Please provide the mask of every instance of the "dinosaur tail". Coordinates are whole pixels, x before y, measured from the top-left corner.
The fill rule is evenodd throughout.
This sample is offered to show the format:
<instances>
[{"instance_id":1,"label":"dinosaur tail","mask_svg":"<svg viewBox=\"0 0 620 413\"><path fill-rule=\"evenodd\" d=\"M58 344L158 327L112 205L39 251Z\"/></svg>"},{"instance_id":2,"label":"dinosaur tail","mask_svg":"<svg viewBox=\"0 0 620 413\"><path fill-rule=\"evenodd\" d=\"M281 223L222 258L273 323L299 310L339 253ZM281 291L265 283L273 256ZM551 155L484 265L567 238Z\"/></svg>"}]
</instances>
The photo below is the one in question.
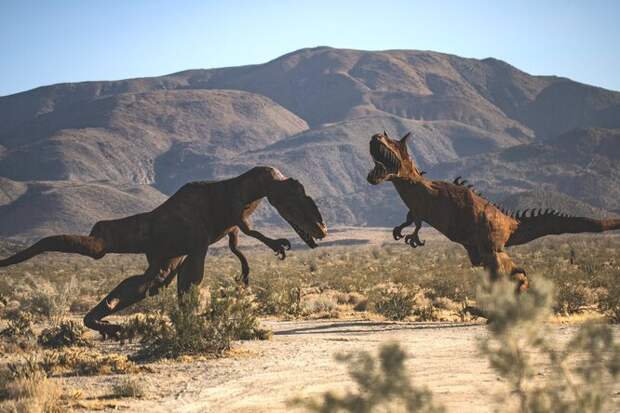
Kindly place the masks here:
<instances>
[{"instance_id":1,"label":"dinosaur tail","mask_svg":"<svg viewBox=\"0 0 620 413\"><path fill-rule=\"evenodd\" d=\"M517 230L511 236L505 246L518 245L523 244L543 236L547 235L571 233L596 233L613 230L620 229L620 219L604 219L600 220L582 217L574 217L547 210L542 214L540 209L536 215L533 211L532 216L527 216L515 217L519 223Z\"/></svg>"},{"instance_id":2,"label":"dinosaur tail","mask_svg":"<svg viewBox=\"0 0 620 413\"><path fill-rule=\"evenodd\" d=\"M44 252L56 252L75 253L92 257L97 259L105 255L105 251L103 243L100 239L88 236L68 235L57 235L44 238L27 248L7 258L0 261L0 267L4 267L20 263Z\"/></svg>"}]
</instances>

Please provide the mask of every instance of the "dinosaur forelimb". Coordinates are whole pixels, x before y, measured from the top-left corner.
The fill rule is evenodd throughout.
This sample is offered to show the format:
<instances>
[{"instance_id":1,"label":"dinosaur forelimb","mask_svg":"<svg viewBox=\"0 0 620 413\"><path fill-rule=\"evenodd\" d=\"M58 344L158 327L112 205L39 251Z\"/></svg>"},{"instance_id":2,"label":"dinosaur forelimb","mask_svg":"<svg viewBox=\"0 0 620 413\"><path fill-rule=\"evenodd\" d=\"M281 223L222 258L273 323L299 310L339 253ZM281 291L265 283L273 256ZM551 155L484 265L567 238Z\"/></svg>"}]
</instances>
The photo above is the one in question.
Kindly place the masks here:
<instances>
[{"instance_id":1,"label":"dinosaur forelimb","mask_svg":"<svg viewBox=\"0 0 620 413\"><path fill-rule=\"evenodd\" d=\"M414 221L413 215L412 215L411 211L409 211L406 217L406 221L393 229L393 237L395 240L399 240L403 238L402 231L406 227L411 225Z\"/></svg>"},{"instance_id":2,"label":"dinosaur forelimb","mask_svg":"<svg viewBox=\"0 0 620 413\"><path fill-rule=\"evenodd\" d=\"M405 242L413 248L416 248L420 246L424 246L425 242L419 239L419 232L421 228L421 221L415 221L415 228L413 233L406 236L405 238Z\"/></svg>"},{"instance_id":3,"label":"dinosaur forelimb","mask_svg":"<svg viewBox=\"0 0 620 413\"><path fill-rule=\"evenodd\" d=\"M406 236L405 238L405 242L413 248L416 248L420 246L424 246L425 245L425 241L420 240L417 231L412 234Z\"/></svg>"},{"instance_id":4,"label":"dinosaur forelimb","mask_svg":"<svg viewBox=\"0 0 620 413\"><path fill-rule=\"evenodd\" d=\"M279 239L273 239L268 237L256 230L252 230L247 222L243 221L238 225L244 234L252 237L257 239L266 245L273 250L275 254L279 259L283 260L287 257L285 251L291 249L291 245L289 241L283 238Z\"/></svg>"}]
</instances>

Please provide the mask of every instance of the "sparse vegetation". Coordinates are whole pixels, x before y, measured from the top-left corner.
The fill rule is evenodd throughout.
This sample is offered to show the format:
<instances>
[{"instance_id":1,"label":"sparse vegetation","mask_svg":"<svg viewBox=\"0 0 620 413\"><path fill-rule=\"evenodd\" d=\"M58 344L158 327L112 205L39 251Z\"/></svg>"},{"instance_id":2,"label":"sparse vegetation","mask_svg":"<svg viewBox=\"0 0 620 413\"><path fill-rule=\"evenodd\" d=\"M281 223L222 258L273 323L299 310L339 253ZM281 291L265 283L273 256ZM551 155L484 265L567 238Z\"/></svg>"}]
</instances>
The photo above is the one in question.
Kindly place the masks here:
<instances>
[{"instance_id":1,"label":"sparse vegetation","mask_svg":"<svg viewBox=\"0 0 620 413\"><path fill-rule=\"evenodd\" d=\"M371 305L371 309L377 313L382 315L391 320L403 320L412 314L415 303L415 292L406 287L401 284L384 284L376 287L372 290L369 299Z\"/></svg>"},{"instance_id":2,"label":"sparse vegetation","mask_svg":"<svg viewBox=\"0 0 620 413\"><path fill-rule=\"evenodd\" d=\"M47 377L110 374L132 374L149 369L141 364L162 357L174 358L184 354L198 354L216 357L225 354L235 339L269 338L270 332L259 328L258 316L285 319L347 318L376 320L377 316L414 321L469 321L469 315L462 310L468 305L478 306L475 288L485 276L483 269L470 269L464 251L456 245L435 241L417 250L391 243L378 247L333 248L294 252L284 261L274 261L271 256L253 255L251 285L247 290L231 283L240 269L237 258L222 249L210 255L206 279L185 304L178 306L174 285L121 313L123 346L119 349L91 339L91 347L76 347L82 340L80 319L86 311L123 278L144 271L143 258L120 256L95 261L73 256L47 255L0 271L0 349L12 358L4 362L18 363L20 355L27 355ZM545 239L510 250L513 258L524 265L536 289L542 279L553 283L552 294L545 299L546 310L564 321L595 319L620 323L620 237L566 236ZM587 324L588 333L571 340L572 353L564 342L549 344L564 367L578 380L584 379L576 369L586 366L589 349L611 345L602 326ZM550 382L562 383L548 353L536 347L529 366L545 375L525 380L527 390L539 391L540 404L551 400ZM570 393L570 388L557 385L558 395L579 405L582 401ZM609 369L597 368L591 374L611 378ZM609 364L608 356L599 351L599 356L588 357L591 362L597 357ZM602 390L593 387L589 392L597 396ZM547 367L539 368L542 359Z\"/></svg>"},{"instance_id":3,"label":"sparse vegetation","mask_svg":"<svg viewBox=\"0 0 620 413\"><path fill-rule=\"evenodd\" d=\"M117 382L113 386L112 393L114 397L119 398L142 398L145 394L144 385L140 382L138 378L131 376L127 376Z\"/></svg>"},{"instance_id":4,"label":"sparse vegetation","mask_svg":"<svg viewBox=\"0 0 620 413\"><path fill-rule=\"evenodd\" d=\"M4 313L4 317L6 321L7 325L4 329L0 330L0 346L4 352L12 352L18 349L23 350L32 349L36 344L35 336L33 330L33 318L31 314L17 310L11 310Z\"/></svg>"},{"instance_id":5,"label":"sparse vegetation","mask_svg":"<svg viewBox=\"0 0 620 413\"><path fill-rule=\"evenodd\" d=\"M366 351L355 354L338 355L338 361L348 364L349 374L354 381L357 389L340 394L331 391L324 394L322 398L315 400L294 399L291 404L305 407L309 410L319 413L336 413L340 412L363 413L386 412L403 412L434 413L445 412L444 408L434 403L432 393L426 388L415 386L411 382L404 365L406 354L397 343L382 345L376 358Z\"/></svg>"},{"instance_id":6,"label":"sparse vegetation","mask_svg":"<svg viewBox=\"0 0 620 413\"><path fill-rule=\"evenodd\" d=\"M492 285L487 284L480 295L479 300L490 318L488 337L480 342L481 352L489 358L492 368L508 383L509 391L501 396L509 406L511 398L517 398L517 411L523 413L539 413L566 412L595 413L607 411L612 391L609 383L615 383L620 375L620 345L615 343L612 332L606 324L590 322L583 324L572 338L564 345L556 344L549 334L547 320L551 309L552 293L547 283L540 281L525 294L517 297L510 292L508 281ZM541 361L548 372L541 375Z\"/></svg>"},{"instance_id":7,"label":"sparse vegetation","mask_svg":"<svg viewBox=\"0 0 620 413\"><path fill-rule=\"evenodd\" d=\"M88 341L84 338L85 330L83 325L71 320L64 320L58 324L46 329L44 329L38 337L38 343L45 348L56 348L68 346L87 346L89 345Z\"/></svg>"},{"instance_id":8,"label":"sparse vegetation","mask_svg":"<svg viewBox=\"0 0 620 413\"><path fill-rule=\"evenodd\" d=\"M108 352L104 353L90 348L71 347L58 350L50 350L43 352L38 360L40 366L48 375L55 376L84 376L133 373L139 370L138 366L128 359L126 355Z\"/></svg>"},{"instance_id":9,"label":"sparse vegetation","mask_svg":"<svg viewBox=\"0 0 620 413\"><path fill-rule=\"evenodd\" d=\"M229 349L233 340L266 339L270 337L270 332L260 328L255 315L256 306L253 297L244 288L238 287L221 288L213 291L208 304L201 300L199 288L194 287L183 298L181 302L170 307L163 313L133 319L127 326L123 335L129 338L140 336L143 347L136 356L139 359L172 358L192 354L206 354L219 356Z\"/></svg>"},{"instance_id":10,"label":"sparse vegetation","mask_svg":"<svg viewBox=\"0 0 620 413\"><path fill-rule=\"evenodd\" d=\"M0 413L59 413L67 411L66 407L61 398L62 395L60 387L49 379L45 373L35 361L31 358L26 358L24 361L16 364L10 364L0 369Z\"/></svg>"}]
</instances>

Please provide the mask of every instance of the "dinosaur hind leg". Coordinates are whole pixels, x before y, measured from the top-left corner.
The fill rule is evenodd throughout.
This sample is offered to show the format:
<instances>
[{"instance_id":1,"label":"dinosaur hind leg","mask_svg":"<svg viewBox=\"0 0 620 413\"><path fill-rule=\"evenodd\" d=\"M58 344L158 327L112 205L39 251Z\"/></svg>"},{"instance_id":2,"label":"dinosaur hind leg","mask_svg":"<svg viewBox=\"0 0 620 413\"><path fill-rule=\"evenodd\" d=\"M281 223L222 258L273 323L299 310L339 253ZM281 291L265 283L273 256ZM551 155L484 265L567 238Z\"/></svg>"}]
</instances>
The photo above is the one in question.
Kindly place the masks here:
<instances>
[{"instance_id":1,"label":"dinosaur hind leg","mask_svg":"<svg viewBox=\"0 0 620 413\"><path fill-rule=\"evenodd\" d=\"M516 266L506 252L502 251L496 251L482 256L482 261L484 266L489 272L492 281L497 281L502 276L510 276L516 283L516 293L520 293L526 291L529 285L529 281L526 272L521 268Z\"/></svg>"},{"instance_id":2,"label":"dinosaur hind leg","mask_svg":"<svg viewBox=\"0 0 620 413\"><path fill-rule=\"evenodd\" d=\"M200 284L204 275L204 267L207 250L206 247L204 250L188 255L182 267L179 272L177 283L177 290L179 298L189 291L192 286Z\"/></svg>"},{"instance_id":3,"label":"dinosaur hind leg","mask_svg":"<svg viewBox=\"0 0 620 413\"><path fill-rule=\"evenodd\" d=\"M140 301L149 295L156 295L162 287L167 286L177 274L184 262L182 257L176 257L164 261L162 264L154 263L150 264L144 274L132 276L124 280L117 286L100 302L92 309L88 312L84 318L84 324L89 328L99 331L104 338L109 337L117 337L121 329L120 325L110 323L102 319Z\"/></svg>"},{"instance_id":4,"label":"dinosaur hind leg","mask_svg":"<svg viewBox=\"0 0 620 413\"><path fill-rule=\"evenodd\" d=\"M242 273L238 279L242 281L246 287L249 285L249 267L248 262L246 258L243 254L238 248L238 235L239 229L235 228L230 232L228 233L229 241L229 249L236 255L239 260L241 264Z\"/></svg>"}]
</instances>

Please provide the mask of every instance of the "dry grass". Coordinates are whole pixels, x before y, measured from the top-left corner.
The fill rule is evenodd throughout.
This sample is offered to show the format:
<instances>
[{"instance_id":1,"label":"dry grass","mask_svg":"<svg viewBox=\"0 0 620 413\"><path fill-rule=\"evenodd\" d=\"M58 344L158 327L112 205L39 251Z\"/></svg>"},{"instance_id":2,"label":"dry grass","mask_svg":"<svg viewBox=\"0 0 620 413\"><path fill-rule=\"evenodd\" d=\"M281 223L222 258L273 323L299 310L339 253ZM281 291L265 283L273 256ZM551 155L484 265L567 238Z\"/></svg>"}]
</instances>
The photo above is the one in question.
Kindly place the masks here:
<instances>
[{"instance_id":1,"label":"dry grass","mask_svg":"<svg viewBox=\"0 0 620 413\"><path fill-rule=\"evenodd\" d=\"M59 413L67 411L66 405L62 400L62 393L60 387L55 383L49 379L45 373L33 359L25 359L23 363L6 366L0 371L0 413Z\"/></svg>"},{"instance_id":2,"label":"dry grass","mask_svg":"<svg viewBox=\"0 0 620 413\"><path fill-rule=\"evenodd\" d=\"M136 377L130 376L123 378L113 385L112 392L112 396L116 398L141 398L145 396L145 391L143 383Z\"/></svg>"},{"instance_id":3,"label":"dry grass","mask_svg":"<svg viewBox=\"0 0 620 413\"><path fill-rule=\"evenodd\" d=\"M462 248L456 244L430 239L425 247L416 249L392 242L375 247L325 248L292 251L284 262L277 260L262 248L245 250L252 269L250 289L236 288L232 281L239 271L238 259L224 249L210 250L205 279L199 290L194 311L184 312L177 304L176 289L172 286L123 312L120 319L125 322L124 341L134 341L127 350L63 347L57 350L45 350L36 342L37 332L47 329L40 337L53 338L53 342L71 346L80 341L79 323L61 328L61 321L73 311L79 316L127 276L143 272L146 262L139 256L110 256L98 261L68 255L48 254L0 271L0 345L4 353L33 352L41 371L52 376L136 373L141 369L126 356L137 349L153 349L154 343L168 343L158 354L172 356L206 351L210 354L224 354L236 339L268 338L269 333L260 329L257 317L300 318L339 317L405 319L413 321L463 321L470 317L462 310L468 305L476 305L476 287L485 276L483 269L472 269ZM553 312L576 319L596 311L612 322L620 322L620 237L611 235L550 237L509 251L516 263L526 268L534 286L541 278L553 283ZM208 342L209 346L197 350L196 343Z\"/></svg>"}]
</instances>

